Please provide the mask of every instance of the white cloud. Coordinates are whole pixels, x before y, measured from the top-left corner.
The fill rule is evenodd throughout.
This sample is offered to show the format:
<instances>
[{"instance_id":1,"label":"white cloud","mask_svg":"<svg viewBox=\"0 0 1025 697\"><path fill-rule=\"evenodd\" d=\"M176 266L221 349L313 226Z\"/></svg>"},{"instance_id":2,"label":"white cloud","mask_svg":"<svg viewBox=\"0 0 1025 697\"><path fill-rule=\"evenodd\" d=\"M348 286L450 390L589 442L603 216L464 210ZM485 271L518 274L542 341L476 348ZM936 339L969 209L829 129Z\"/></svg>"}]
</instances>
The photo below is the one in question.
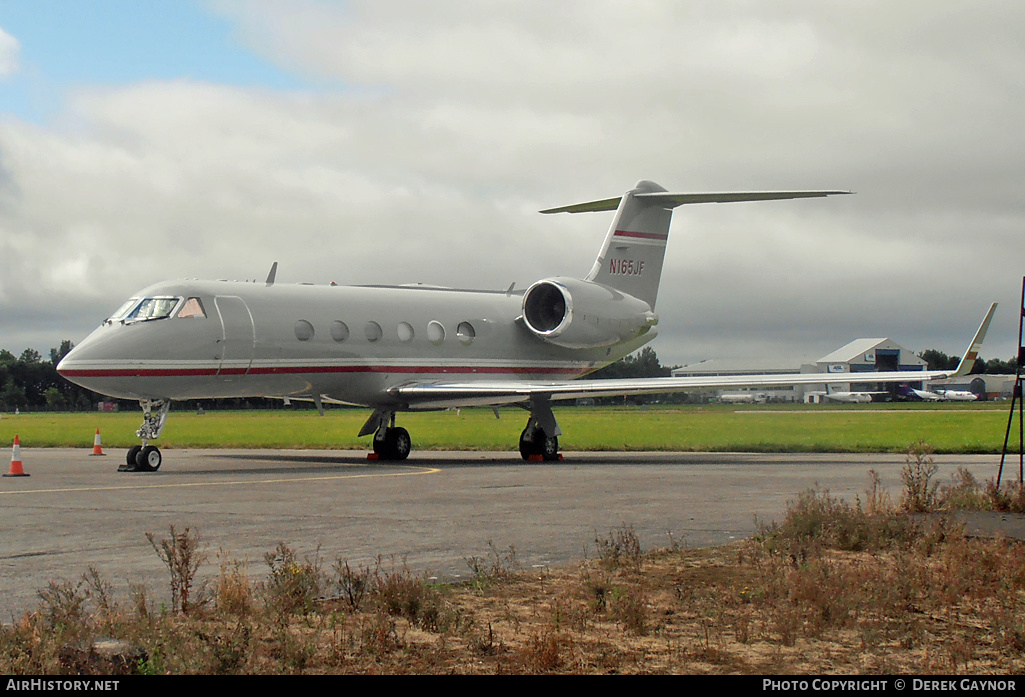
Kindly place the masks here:
<instances>
[{"instance_id":1,"label":"white cloud","mask_svg":"<svg viewBox=\"0 0 1025 697\"><path fill-rule=\"evenodd\" d=\"M166 276L263 277L271 261L281 261L279 281L419 282L504 288L553 274L586 274L609 220L608 215L538 217L539 208L617 194L644 177L676 190L851 188L859 195L841 199L678 208L659 303L661 334L655 346L666 363L752 353L769 345L786 354L816 340L823 353L859 335L890 335L910 348L958 351L993 298L1013 308L1021 285L1020 245L1023 141L1015 136L1025 111L1025 50L1018 41L1025 19L1017 4L952 5L863 3L541 3L219 2L211 5L237 23L238 38L280 65L340 81L338 89L298 94L180 81L77 90L63 119L47 127L0 120L0 317L33 317L29 324L3 330L45 350L67 336L76 340L135 289ZM1012 309L999 316L985 355L1010 355Z\"/></svg>"},{"instance_id":2,"label":"white cloud","mask_svg":"<svg viewBox=\"0 0 1025 697\"><path fill-rule=\"evenodd\" d=\"M7 77L19 71L20 42L15 38L0 28L0 78Z\"/></svg>"}]
</instances>

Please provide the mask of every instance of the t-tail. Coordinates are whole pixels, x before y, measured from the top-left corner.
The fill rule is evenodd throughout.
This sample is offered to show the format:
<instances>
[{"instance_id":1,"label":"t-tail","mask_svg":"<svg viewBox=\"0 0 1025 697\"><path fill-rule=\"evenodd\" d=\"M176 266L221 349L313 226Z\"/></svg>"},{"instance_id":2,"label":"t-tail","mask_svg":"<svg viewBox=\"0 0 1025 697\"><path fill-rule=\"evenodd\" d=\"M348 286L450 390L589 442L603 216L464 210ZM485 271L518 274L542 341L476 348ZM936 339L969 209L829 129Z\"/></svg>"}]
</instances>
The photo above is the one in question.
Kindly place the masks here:
<instances>
[{"instance_id":1,"label":"t-tail","mask_svg":"<svg viewBox=\"0 0 1025 697\"><path fill-rule=\"evenodd\" d=\"M709 193L670 193L654 182L643 180L622 196L543 210L541 213L617 211L592 268L585 280L601 284L644 301L653 309L656 301L668 239L673 207L694 203L718 203L818 197L851 193L844 191L808 191Z\"/></svg>"}]
</instances>

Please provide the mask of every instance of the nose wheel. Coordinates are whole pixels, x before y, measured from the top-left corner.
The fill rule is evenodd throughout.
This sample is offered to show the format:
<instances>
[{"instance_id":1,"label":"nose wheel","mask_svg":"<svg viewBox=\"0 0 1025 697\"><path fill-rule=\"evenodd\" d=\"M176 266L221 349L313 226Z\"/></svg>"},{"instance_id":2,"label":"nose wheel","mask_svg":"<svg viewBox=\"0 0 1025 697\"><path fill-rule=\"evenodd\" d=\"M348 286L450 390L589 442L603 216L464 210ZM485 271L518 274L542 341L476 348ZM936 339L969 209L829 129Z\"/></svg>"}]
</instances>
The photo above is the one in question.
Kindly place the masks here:
<instances>
[{"instance_id":1,"label":"nose wheel","mask_svg":"<svg viewBox=\"0 0 1025 697\"><path fill-rule=\"evenodd\" d=\"M118 471L150 472L154 472L158 470L162 463L162 455L160 451L156 446L149 445L145 446L137 445L129 449L126 456L126 463L118 468Z\"/></svg>"}]
</instances>

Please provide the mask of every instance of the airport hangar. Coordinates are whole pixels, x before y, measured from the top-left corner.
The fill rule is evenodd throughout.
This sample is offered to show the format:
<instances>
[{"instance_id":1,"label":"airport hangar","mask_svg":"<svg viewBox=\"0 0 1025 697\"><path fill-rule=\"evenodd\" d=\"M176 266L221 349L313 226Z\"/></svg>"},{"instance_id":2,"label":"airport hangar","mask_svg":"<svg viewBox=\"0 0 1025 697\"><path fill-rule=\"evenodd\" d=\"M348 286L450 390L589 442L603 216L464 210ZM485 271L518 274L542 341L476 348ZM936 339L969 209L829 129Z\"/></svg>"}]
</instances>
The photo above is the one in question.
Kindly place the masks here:
<instances>
[{"instance_id":1,"label":"airport hangar","mask_svg":"<svg viewBox=\"0 0 1025 697\"><path fill-rule=\"evenodd\" d=\"M813 362L779 359L712 359L674 369L673 376L727 376L769 374L822 373L824 378L822 383L808 385L722 389L709 393L709 397L724 402L798 402L819 403L827 392L883 392L880 398L895 398L899 384L882 385L871 382L871 372L905 370L909 372L909 385L920 390L923 386L921 381L914 381L914 372L927 370L927 363L913 352L900 346L889 338L864 338L855 340ZM829 383L828 374L839 372L865 373L865 381L853 383Z\"/></svg>"}]
</instances>

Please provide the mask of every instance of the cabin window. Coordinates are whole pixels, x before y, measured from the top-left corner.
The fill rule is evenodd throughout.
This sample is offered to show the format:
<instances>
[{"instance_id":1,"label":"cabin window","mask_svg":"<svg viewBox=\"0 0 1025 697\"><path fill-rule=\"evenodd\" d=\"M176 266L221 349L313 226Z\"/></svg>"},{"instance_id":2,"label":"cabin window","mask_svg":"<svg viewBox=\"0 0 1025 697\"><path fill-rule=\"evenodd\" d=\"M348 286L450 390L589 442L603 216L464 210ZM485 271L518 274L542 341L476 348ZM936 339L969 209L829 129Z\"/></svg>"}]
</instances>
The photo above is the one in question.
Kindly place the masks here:
<instances>
[{"instance_id":1,"label":"cabin window","mask_svg":"<svg viewBox=\"0 0 1025 697\"><path fill-rule=\"evenodd\" d=\"M469 346L474 340L476 335L474 327L468 322L463 321L457 327L457 339L464 345Z\"/></svg>"},{"instance_id":2,"label":"cabin window","mask_svg":"<svg viewBox=\"0 0 1025 697\"><path fill-rule=\"evenodd\" d=\"M294 329L296 338L300 341L308 341L314 337L315 331L313 326L308 320L300 319L295 324Z\"/></svg>"},{"instance_id":3,"label":"cabin window","mask_svg":"<svg viewBox=\"0 0 1025 697\"><path fill-rule=\"evenodd\" d=\"M348 339L350 334L348 326L343 321L334 321L331 326L331 333L332 337L335 342L343 342Z\"/></svg>"},{"instance_id":4,"label":"cabin window","mask_svg":"<svg viewBox=\"0 0 1025 697\"><path fill-rule=\"evenodd\" d=\"M128 312L124 319L125 322L145 321L162 319L170 317L176 307L181 300L181 297L150 297L142 299L135 308Z\"/></svg>"},{"instance_id":5,"label":"cabin window","mask_svg":"<svg viewBox=\"0 0 1025 697\"><path fill-rule=\"evenodd\" d=\"M427 325L427 336L429 341L435 345L439 345L443 343L446 335L446 331L443 325L439 321L433 320Z\"/></svg>"},{"instance_id":6,"label":"cabin window","mask_svg":"<svg viewBox=\"0 0 1025 697\"><path fill-rule=\"evenodd\" d=\"M406 343L410 342L414 337L414 329L408 322L400 322L397 327L397 333L400 341Z\"/></svg>"},{"instance_id":7,"label":"cabin window","mask_svg":"<svg viewBox=\"0 0 1025 697\"><path fill-rule=\"evenodd\" d=\"M383 335L382 327L376 322L370 321L366 323L364 329L366 338L370 342L375 342L381 339Z\"/></svg>"},{"instance_id":8,"label":"cabin window","mask_svg":"<svg viewBox=\"0 0 1025 697\"><path fill-rule=\"evenodd\" d=\"M206 318L206 314L200 299L196 297L192 297L187 299L178 312L176 316L179 318Z\"/></svg>"}]
</instances>

